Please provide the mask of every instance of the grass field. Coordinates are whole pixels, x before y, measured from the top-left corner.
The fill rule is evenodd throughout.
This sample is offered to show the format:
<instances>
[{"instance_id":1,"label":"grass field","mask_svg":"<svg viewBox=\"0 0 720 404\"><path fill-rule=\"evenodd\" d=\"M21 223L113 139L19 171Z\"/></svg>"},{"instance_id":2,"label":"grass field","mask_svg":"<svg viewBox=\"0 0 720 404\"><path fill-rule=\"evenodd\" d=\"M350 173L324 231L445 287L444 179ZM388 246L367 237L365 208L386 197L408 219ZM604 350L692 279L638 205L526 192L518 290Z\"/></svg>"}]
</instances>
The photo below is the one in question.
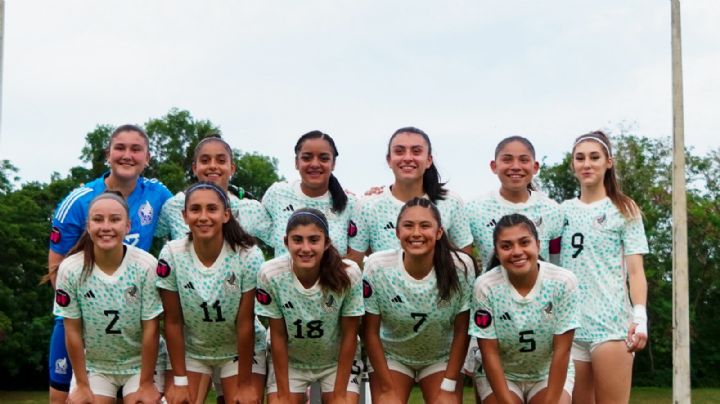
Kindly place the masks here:
<instances>
[{"instance_id":1,"label":"grass field","mask_svg":"<svg viewBox=\"0 0 720 404\"><path fill-rule=\"evenodd\" d=\"M670 388L633 388L630 404L660 404L672 402L672 392ZM7 404L34 404L47 403L47 392L41 391L40 392L34 391L30 392L26 391L0 391L0 403ZM697 389L692 391L692 400L693 404L713 404L720 403L720 389ZM409 403L422 403L422 397L419 391L414 391ZM474 403L472 389L466 389L464 403ZM208 400L207 403L214 403L214 399Z\"/></svg>"}]
</instances>

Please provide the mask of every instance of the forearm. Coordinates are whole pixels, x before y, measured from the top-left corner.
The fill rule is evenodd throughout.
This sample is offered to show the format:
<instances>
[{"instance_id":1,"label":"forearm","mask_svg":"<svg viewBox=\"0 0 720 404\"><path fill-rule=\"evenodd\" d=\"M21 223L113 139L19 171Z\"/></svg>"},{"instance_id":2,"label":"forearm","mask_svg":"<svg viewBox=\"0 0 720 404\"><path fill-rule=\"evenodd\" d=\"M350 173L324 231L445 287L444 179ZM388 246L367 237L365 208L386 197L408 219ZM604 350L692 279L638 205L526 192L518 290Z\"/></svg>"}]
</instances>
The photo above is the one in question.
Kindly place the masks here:
<instances>
[{"instance_id":1,"label":"forearm","mask_svg":"<svg viewBox=\"0 0 720 404\"><path fill-rule=\"evenodd\" d=\"M368 357L374 370L373 372L375 377L379 381L380 387L383 392L391 391L394 387L392 382L392 378L387 363L384 352L384 349L378 333L371 330L364 324L363 338Z\"/></svg>"},{"instance_id":2,"label":"forearm","mask_svg":"<svg viewBox=\"0 0 720 404\"><path fill-rule=\"evenodd\" d=\"M445 373L445 378L456 381L460 378L460 374L468 348L470 338L468 334L469 312L467 311L457 314L454 323L454 332L450 350L449 361Z\"/></svg>"},{"instance_id":3,"label":"forearm","mask_svg":"<svg viewBox=\"0 0 720 404\"><path fill-rule=\"evenodd\" d=\"M73 369L73 373L76 380L77 384L88 386L89 384L87 373L85 353L80 326L75 327L68 324L68 318L65 321L65 341L69 359ZM80 323L81 320L71 320Z\"/></svg>"},{"instance_id":4,"label":"forearm","mask_svg":"<svg viewBox=\"0 0 720 404\"><path fill-rule=\"evenodd\" d=\"M507 403L512 402L512 394L509 389L507 383L499 354L499 350L497 346L497 340L489 340L479 339L478 343L481 348L483 369L490 385L499 403Z\"/></svg>"},{"instance_id":5,"label":"forearm","mask_svg":"<svg viewBox=\"0 0 720 404\"><path fill-rule=\"evenodd\" d=\"M280 319L270 319L271 346L271 352L273 364L278 391L278 395L285 396L290 393L289 386L288 364L289 360L288 355L288 339L286 330L284 320Z\"/></svg>"},{"instance_id":6,"label":"forearm","mask_svg":"<svg viewBox=\"0 0 720 404\"><path fill-rule=\"evenodd\" d=\"M50 282L53 288L56 289L57 272L60 264L64 258L64 256L53 251L49 249L48 256L48 276L47 278Z\"/></svg>"},{"instance_id":7,"label":"forearm","mask_svg":"<svg viewBox=\"0 0 720 404\"><path fill-rule=\"evenodd\" d=\"M159 343L159 320L157 317L150 320L142 321L143 328L142 335L141 364L140 384L153 383L154 374L157 362Z\"/></svg>"},{"instance_id":8,"label":"forearm","mask_svg":"<svg viewBox=\"0 0 720 404\"><path fill-rule=\"evenodd\" d=\"M238 363L238 384L251 384L251 379L254 350L254 323L253 319L245 319L237 322L237 341Z\"/></svg>"},{"instance_id":9,"label":"forearm","mask_svg":"<svg viewBox=\"0 0 720 404\"><path fill-rule=\"evenodd\" d=\"M628 276L630 297L633 305L639 304L643 305L647 305L647 282L644 270L643 258L642 255L631 255L626 257L626 262L628 269Z\"/></svg>"},{"instance_id":10,"label":"forearm","mask_svg":"<svg viewBox=\"0 0 720 404\"><path fill-rule=\"evenodd\" d=\"M567 375L570 357L570 351L568 350L559 351L554 349L549 373L547 391L545 403L555 403L560 402L560 398L562 394Z\"/></svg>"},{"instance_id":11,"label":"forearm","mask_svg":"<svg viewBox=\"0 0 720 404\"><path fill-rule=\"evenodd\" d=\"M349 379L352 365L355 355L357 347L357 334L359 321L359 317L344 317L341 319L342 325L342 333L340 347L338 357L338 362L334 389L335 393L346 392L347 388L347 382Z\"/></svg>"}]
</instances>

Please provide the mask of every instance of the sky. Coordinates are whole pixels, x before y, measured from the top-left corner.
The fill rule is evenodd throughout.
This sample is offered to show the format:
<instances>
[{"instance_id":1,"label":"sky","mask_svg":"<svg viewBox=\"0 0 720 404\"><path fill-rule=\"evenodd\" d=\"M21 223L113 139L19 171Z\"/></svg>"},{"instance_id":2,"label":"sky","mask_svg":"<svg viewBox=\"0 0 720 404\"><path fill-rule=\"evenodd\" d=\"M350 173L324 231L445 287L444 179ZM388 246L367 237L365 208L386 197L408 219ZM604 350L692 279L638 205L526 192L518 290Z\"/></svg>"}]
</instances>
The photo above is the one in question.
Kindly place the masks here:
<instances>
[{"instance_id":1,"label":"sky","mask_svg":"<svg viewBox=\"0 0 720 404\"><path fill-rule=\"evenodd\" d=\"M245 152L255 151L278 158L280 175L297 179L292 148L300 135L316 128L334 136L339 152L335 173L344 187L360 193L371 186L392 183L392 174L385 161L388 138L399 127L416 126L430 134L435 162L449 188L469 200L499 186L489 167L496 144L505 136L522 135L533 141L540 161L559 162L577 136L599 128L618 134L623 128L647 137L672 137L670 1L649 0L468 1L386 0L231 1L141 0L115 1L68 0L6 0L5 18L0 156L19 167L21 180L49 182L52 171L64 175L77 164L85 135L99 124L141 123L162 116L174 107L187 110L197 119L207 119L219 126L230 145ZM682 2L684 92L686 144L702 155L720 145L720 0L690 0Z\"/></svg>"}]
</instances>

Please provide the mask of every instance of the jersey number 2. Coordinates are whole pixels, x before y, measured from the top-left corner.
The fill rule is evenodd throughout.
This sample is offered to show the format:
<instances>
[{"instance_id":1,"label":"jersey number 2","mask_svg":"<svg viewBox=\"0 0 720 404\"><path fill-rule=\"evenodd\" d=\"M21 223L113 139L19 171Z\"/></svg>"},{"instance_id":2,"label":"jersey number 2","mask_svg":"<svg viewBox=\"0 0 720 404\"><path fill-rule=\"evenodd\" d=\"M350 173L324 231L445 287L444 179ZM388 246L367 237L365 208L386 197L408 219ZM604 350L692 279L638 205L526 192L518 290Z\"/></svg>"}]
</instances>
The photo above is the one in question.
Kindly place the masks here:
<instances>
[{"instance_id":1,"label":"jersey number 2","mask_svg":"<svg viewBox=\"0 0 720 404\"><path fill-rule=\"evenodd\" d=\"M106 334L121 334L121 330L115 329L114 328L115 325L119 319L119 311L117 310L105 310L103 315L107 316L111 315L113 316L106 328L105 330Z\"/></svg>"}]
</instances>

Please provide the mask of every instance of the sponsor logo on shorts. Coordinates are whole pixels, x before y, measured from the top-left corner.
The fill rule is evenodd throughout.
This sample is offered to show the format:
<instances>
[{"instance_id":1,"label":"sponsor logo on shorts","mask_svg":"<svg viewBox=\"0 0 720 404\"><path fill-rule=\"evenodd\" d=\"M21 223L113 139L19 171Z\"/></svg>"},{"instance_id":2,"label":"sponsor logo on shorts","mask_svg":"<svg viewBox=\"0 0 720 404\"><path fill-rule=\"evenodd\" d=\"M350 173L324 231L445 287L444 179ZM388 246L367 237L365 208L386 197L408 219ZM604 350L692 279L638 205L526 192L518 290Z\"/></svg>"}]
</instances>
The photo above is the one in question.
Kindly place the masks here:
<instances>
[{"instance_id":1,"label":"sponsor logo on shorts","mask_svg":"<svg viewBox=\"0 0 720 404\"><path fill-rule=\"evenodd\" d=\"M156 275L162 278L165 278L169 276L171 272L171 268L167 262L168 261L166 261L162 259L160 261L159 259L156 269Z\"/></svg>"},{"instance_id":2,"label":"sponsor logo on shorts","mask_svg":"<svg viewBox=\"0 0 720 404\"><path fill-rule=\"evenodd\" d=\"M258 288L256 292L256 299L260 304L267 305L271 303L272 299L269 293L262 289Z\"/></svg>"},{"instance_id":3,"label":"sponsor logo on shorts","mask_svg":"<svg viewBox=\"0 0 720 404\"><path fill-rule=\"evenodd\" d=\"M57 374L67 374L68 368L67 358L62 358L55 361L54 372Z\"/></svg>"},{"instance_id":4,"label":"sponsor logo on shorts","mask_svg":"<svg viewBox=\"0 0 720 404\"><path fill-rule=\"evenodd\" d=\"M348 225L348 236L351 237L355 237L357 234L358 230L357 226L354 221L351 220Z\"/></svg>"},{"instance_id":5,"label":"sponsor logo on shorts","mask_svg":"<svg viewBox=\"0 0 720 404\"><path fill-rule=\"evenodd\" d=\"M364 298L369 298L372 296L373 292L372 288L369 282L365 280L363 280L363 294Z\"/></svg>"},{"instance_id":6,"label":"sponsor logo on shorts","mask_svg":"<svg viewBox=\"0 0 720 404\"><path fill-rule=\"evenodd\" d=\"M61 241L62 237L60 229L57 227L52 227L51 232L49 238L52 243L55 244L59 243Z\"/></svg>"},{"instance_id":7,"label":"sponsor logo on shorts","mask_svg":"<svg viewBox=\"0 0 720 404\"><path fill-rule=\"evenodd\" d=\"M68 293L61 289L57 289L56 292L55 296L55 300L58 305L62 307L66 307L70 304L71 300L71 299Z\"/></svg>"},{"instance_id":8,"label":"sponsor logo on shorts","mask_svg":"<svg viewBox=\"0 0 720 404\"><path fill-rule=\"evenodd\" d=\"M481 309L475 312L474 321L477 326L484 329L490 326L492 322L492 316L490 312L483 309Z\"/></svg>"}]
</instances>

